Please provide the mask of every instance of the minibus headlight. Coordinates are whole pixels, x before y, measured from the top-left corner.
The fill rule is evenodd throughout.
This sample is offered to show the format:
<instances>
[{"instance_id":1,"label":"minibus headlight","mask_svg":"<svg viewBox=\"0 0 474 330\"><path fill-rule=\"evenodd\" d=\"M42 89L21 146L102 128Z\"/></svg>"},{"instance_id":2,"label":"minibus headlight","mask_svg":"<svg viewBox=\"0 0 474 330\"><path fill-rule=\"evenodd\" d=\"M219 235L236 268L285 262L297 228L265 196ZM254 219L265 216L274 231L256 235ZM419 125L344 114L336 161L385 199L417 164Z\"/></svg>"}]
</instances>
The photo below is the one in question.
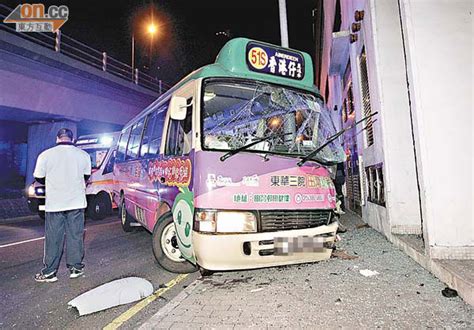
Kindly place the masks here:
<instances>
[{"instance_id":1,"label":"minibus headlight","mask_svg":"<svg viewBox=\"0 0 474 330\"><path fill-rule=\"evenodd\" d=\"M195 229L200 232L219 233L246 233L257 232L257 222L255 214L251 212L241 211L217 211L213 210L211 211L197 211L195 215Z\"/></svg>"},{"instance_id":2,"label":"minibus headlight","mask_svg":"<svg viewBox=\"0 0 474 330\"><path fill-rule=\"evenodd\" d=\"M28 189L28 196L33 197L35 196L35 187L32 185L30 185Z\"/></svg>"},{"instance_id":3,"label":"minibus headlight","mask_svg":"<svg viewBox=\"0 0 474 330\"><path fill-rule=\"evenodd\" d=\"M216 232L221 233L256 232L257 230L257 223L256 218L254 214L250 212L228 211L224 211L220 212L217 212L216 223Z\"/></svg>"}]
</instances>

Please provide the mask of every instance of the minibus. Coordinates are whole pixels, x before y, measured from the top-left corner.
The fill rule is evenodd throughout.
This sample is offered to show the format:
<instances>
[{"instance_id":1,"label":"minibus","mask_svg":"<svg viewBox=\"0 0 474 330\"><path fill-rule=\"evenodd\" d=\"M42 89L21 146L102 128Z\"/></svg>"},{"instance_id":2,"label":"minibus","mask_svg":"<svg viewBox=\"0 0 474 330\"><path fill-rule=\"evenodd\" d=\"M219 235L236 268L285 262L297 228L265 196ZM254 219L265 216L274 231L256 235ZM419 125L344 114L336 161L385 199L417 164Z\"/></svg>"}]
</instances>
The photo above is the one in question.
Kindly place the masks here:
<instances>
[{"instance_id":1,"label":"minibus","mask_svg":"<svg viewBox=\"0 0 474 330\"><path fill-rule=\"evenodd\" d=\"M119 213L124 231L131 231L134 226L142 226L152 234L152 245L155 258L162 267L171 272L186 273L199 269L202 273L229 270L257 268L319 261L330 257L338 228L335 189L328 169L344 151L340 146L328 145L319 152L314 152L330 134L319 134L322 99L313 82L313 67L310 56L306 53L244 38L231 39L223 48L214 63L203 67L188 75L124 126L118 143L114 168L114 198L119 207Z\"/></svg>"},{"instance_id":2,"label":"minibus","mask_svg":"<svg viewBox=\"0 0 474 330\"><path fill-rule=\"evenodd\" d=\"M117 207L112 198L113 172L114 159L113 150L115 149L120 132L113 132L111 133L96 134L80 136L75 143L76 146L89 154L91 158L92 173L86 184L87 207L86 212L88 216L94 220L100 220L112 213L113 208ZM27 200L29 208L33 212L38 212L39 216L44 219L45 189L44 185L34 181L27 189Z\"/></svg>"}]
</instances>

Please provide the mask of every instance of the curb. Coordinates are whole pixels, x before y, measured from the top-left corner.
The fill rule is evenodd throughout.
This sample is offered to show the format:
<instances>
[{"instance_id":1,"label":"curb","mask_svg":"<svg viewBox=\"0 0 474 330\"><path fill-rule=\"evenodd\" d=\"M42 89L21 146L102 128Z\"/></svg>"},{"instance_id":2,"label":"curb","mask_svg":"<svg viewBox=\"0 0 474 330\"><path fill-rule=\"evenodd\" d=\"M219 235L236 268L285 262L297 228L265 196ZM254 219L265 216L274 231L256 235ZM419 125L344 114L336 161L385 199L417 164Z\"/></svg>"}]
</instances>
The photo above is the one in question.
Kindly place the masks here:
<instances>
[{"instance_id":1,"label":"curb","mask_svg":"<svg viewBox=\"0 0 474 330\"><path fill-rule=\"evenodd\" d=\"M180 305L182 301L189 297L196 288L202 283L200 279L196 279L185 289L174 298L170 301L143 324L137 329L141 330L156 329L161 322L161 320L165 317L174 309Z\"/></svg>"}]
</instances>

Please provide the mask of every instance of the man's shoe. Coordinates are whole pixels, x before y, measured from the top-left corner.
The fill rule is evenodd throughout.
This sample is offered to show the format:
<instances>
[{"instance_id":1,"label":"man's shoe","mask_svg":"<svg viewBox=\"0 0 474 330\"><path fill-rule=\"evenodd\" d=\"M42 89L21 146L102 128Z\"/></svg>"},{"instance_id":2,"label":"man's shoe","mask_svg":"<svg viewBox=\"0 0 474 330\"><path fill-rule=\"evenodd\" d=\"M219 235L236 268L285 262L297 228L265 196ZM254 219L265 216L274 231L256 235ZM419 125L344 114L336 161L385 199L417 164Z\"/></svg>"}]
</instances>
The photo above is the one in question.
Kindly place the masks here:
<instances>
[{"instance_id":1,"label":"man's shoe","mask_svg":"<svg viewBox=\"0 0 474 330\"><path fill-rule=\"evenodd\" d=\"M73 268L70 269L70 278L77 278L81 276L83 276L84 272L83 269L78 269L73 267Z\"/></svg>"},{"instance_id":2,"label":"man's shoe","mask_svg":"<svg viewBox=\"0 0 474 330\"><path fill-rule=\"evenodd\" d=\"M41 273L37 273L34 278L36 282L43 282L52 283L57 281L58 279L56 275L56 273L53 273L45 275Z\"/></svg>"}]
</instances>

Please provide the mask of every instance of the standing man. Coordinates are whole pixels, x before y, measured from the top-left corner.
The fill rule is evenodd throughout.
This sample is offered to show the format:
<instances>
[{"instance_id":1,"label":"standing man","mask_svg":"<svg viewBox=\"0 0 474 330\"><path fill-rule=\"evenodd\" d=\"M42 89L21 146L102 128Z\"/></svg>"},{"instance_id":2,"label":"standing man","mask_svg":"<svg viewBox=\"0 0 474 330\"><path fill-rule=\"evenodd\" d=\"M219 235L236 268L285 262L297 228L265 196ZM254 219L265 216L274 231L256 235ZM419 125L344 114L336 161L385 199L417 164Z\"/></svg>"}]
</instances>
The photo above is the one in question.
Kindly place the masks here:
<instances>
[{"instance_id":1,"label":"standing man","mask_svg":"<svg viewBox=\"0 0 474 330\"><path fill-rule=\"evenodd\" d=\"M73 132L65 127L57 132L56 146L41 153L38 157L33 175L38 182L45 184L46 193L45 210L45 232L44 255L43 261L44 267L41 272L35 275L35 282L57 282L57 272L63 251L64 237L66 237L66 261L70 274L70 278L76 278L83 275L84 264L82 262L84 254L83 240L84 224L84 210L87 205L85 193L85 183L91 174L91 160L87 153L73 145Z\"/></svg>"}]
</instances>

